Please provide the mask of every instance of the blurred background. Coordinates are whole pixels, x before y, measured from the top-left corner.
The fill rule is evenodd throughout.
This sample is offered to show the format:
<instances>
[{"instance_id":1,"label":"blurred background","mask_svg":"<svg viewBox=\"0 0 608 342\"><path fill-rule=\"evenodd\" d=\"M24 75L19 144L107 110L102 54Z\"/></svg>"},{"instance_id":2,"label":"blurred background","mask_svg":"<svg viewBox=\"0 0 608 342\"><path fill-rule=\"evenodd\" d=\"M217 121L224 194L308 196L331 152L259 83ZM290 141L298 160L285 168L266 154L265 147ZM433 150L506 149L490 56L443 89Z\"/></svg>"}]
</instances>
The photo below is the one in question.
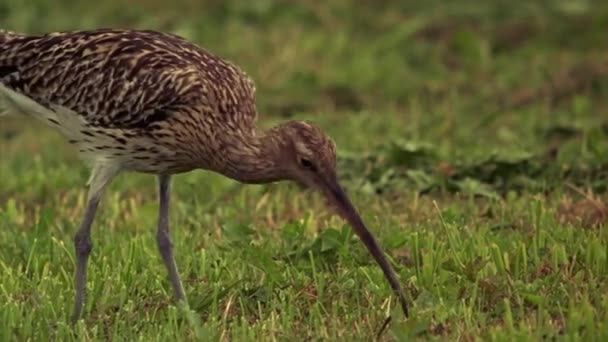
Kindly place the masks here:
<instances>
[{"instance_id":1,"label":"blurred background","mask_svg":"<svg viewBox=\"0 0 608 342\"><path fill-rule=\"evenodd\" d=\"M512 330L521 329L538 338L562 334L567 319L571 333L607 331L599 324L606 321L606 233L594 228L608 223L608 207L605 200L608 183L608 0L502 1L240 0L107 0L91 2L72 0L0 0L0 28L32 34L104 27L151 29L176 33L241 66L256 82L260 124L264 129L287 119L311 119L337 140L341 178L368 223L394 261L412 299L417 317L401 328L414 336L458 336L469 341L493 325L510 339ZM203 317L210 332L231 329L249 334L249 327L283 336L337 337L372 335L383 325L390 291L382 275L363 248L321 202L288 186L236 187L226 178L203 171L176 176L172 217L177 228L172 233L193 309ZM10 303L0 315L19 336L45 335L68 311L72 266L71 238L82 215L89 170L58 132L27 118L1 118L0 123L0 264L9 274L0 280L0 299ZM174 338L172 311L167 309L170 292L152 234L158 212L154 177L130 174L113 182L95 228L91 280L95 305L89 324L100 332L143 330L148 336ZM515 324L508 308L508 299L514 304Z\"/></svg>"},{"instance_id":2,"label":"blurred background","mask_svg":"<svg viewBox=\"0 0 608 342\"><path fill-rule=\"evenodd\" d=\"M0 27L30 33L64 30L109 27L156 29L179 34L242 67L258 83L257 101L263 127L287 118L311 119L327 129L337 140L343 162L352 162L347 172L366 175L358 188L376 192L388 187L391 179L406 181L422 190L445 187L482 193L486 183L492 186L546 186L546 181L532 185L548 167L552 173L544 178L562 181L557 175L592 182L594 187L602 187L608 156L606 143L607 89L608 4L603 1L460 1L447 3L439 1L279 1L275 0L239 1L148 0L87 2L70 0L42 1L1 0L0 5ZM4 136L15 134L22 123L2 121ZM444 178L459 180L471 178L484 184L446 184ZM519 179L507 176L516 167ZM503 167L500 175L488 170Z\"/></svg>"}]
</instances>

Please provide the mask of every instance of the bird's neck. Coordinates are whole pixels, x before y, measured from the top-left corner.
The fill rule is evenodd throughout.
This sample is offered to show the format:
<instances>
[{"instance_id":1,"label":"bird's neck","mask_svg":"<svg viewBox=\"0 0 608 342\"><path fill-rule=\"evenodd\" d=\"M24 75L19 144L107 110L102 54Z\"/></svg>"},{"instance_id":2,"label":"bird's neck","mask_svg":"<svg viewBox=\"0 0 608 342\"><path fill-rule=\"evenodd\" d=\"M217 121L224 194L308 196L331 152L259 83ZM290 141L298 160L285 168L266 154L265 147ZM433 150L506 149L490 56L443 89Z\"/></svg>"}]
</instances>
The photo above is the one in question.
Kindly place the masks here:
<instances>
[{"instance_id":1,"label":"bird's neck","mask_svg":"<svg viewBox=\"0 0 608 342\"><path fill-rule=\"evenodd\" d=\"M267 132L246 134L242 133L230 136L226 136L223 146L225 147L224 151L220 151L224 156L222 157L223 161L219 171L226 176L243 183L255 184L268 183L286 179L285 173L279 166L279 138L276 130L271 130Z\"/></svg>"}]
</instances>

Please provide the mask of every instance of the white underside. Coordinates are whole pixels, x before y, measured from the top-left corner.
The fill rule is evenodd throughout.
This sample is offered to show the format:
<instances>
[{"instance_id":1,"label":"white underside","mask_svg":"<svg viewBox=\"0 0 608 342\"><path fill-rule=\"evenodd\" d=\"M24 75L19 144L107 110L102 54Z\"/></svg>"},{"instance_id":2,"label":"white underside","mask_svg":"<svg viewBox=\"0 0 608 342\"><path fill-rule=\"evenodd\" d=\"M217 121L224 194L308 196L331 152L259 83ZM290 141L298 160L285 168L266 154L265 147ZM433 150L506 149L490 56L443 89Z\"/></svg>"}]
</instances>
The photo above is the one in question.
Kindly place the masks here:
<instances>
[{"instance_id":1,"label":"white underside","mask_svg":"<svg viewBox=\"0 0 608 342\"><path fill-rule=\"evenodd\" d=\"M84 117L67 108L60 106L54 106L50 109L46 108L27 96L12 90L0 83L0 116L7 115L24 115L33 117L42 121L58 130L69 139L78 140L90 139L92 138L81 133L90 129L87 126L87 122ZM92 169L92 173L88 183L90 187L90 196L99 196L107 185L122 169L122 163L115 158L111 158L98 151L94 153L81 152L81 157L89 163ZM108 137L107 136L95 136L95 143L101 145L110 145L114 142Z\"/></svg>"}]
</instances>

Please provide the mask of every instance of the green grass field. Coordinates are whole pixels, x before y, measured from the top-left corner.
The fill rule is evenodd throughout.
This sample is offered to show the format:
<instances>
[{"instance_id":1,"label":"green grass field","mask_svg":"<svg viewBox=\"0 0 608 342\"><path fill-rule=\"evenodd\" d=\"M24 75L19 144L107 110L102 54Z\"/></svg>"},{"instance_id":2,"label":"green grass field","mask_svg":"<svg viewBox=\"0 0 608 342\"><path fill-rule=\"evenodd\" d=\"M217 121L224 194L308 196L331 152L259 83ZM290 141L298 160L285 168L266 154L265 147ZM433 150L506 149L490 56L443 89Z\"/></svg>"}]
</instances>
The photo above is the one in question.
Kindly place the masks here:
<instances>
[{"instance_id":1,"label":"green grass field","mask_svg":"<svg viewBox=\"0 0 608 342\"><path fill-rule=\"evenodd\" d=\"M21 118L0 119L0 337L2 341L91 340L159 341L176 340L371 340L379 334L383 340L608 340L608 39L608 7L605 3L586 1L502 2L462 1L448 7L437 1L421 2L323 1L236 1L152 0L96 2L6 0L0 3L0 28L27 32L106 27L148 28L178 33L243 67L256 80L260 124L265 128L287 119L312 119L336 139L339 152L340 176L364 218L388 254L412 302L410 319L405 319L380 270L347 224L329 211L321 197L285 183L248 187L203 171L175 176L171 217L172 237L190 308L178 310L155 241L157 206L155 177L125 173L114 182L104 198L93 229L93 251L90 260L86 317L73 327L69 323L73 302L74 253L72 239L83 214L88 170L68 143L57 133L35 121Z\"/></svg>"}]
</instances>

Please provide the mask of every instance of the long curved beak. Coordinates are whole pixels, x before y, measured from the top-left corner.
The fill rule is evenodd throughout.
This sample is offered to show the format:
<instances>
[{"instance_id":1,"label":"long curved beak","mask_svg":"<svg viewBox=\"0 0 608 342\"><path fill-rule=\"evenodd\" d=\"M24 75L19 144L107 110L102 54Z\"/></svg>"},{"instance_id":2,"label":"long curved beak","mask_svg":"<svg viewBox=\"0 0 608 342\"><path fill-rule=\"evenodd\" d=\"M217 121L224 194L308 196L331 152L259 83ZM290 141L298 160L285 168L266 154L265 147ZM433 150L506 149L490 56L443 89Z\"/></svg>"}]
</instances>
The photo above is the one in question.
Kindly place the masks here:
<instances>
[{"instance_id":1,"label":"long curved beak","mask_svg":"<svg viewBox=\"0 0 608 342\"><path fill-rule=\"evenodd\" d=\"M347 195L337 180L326 185L326 190L325 194L332 203L336 206L339 213L353 228L359 237L365 245L383 271L394 292L398 295L405 316L408 317L408 305L406 297L402 289L395 273L373 235L368 229Z\"/></svg>"}]
</instances>

